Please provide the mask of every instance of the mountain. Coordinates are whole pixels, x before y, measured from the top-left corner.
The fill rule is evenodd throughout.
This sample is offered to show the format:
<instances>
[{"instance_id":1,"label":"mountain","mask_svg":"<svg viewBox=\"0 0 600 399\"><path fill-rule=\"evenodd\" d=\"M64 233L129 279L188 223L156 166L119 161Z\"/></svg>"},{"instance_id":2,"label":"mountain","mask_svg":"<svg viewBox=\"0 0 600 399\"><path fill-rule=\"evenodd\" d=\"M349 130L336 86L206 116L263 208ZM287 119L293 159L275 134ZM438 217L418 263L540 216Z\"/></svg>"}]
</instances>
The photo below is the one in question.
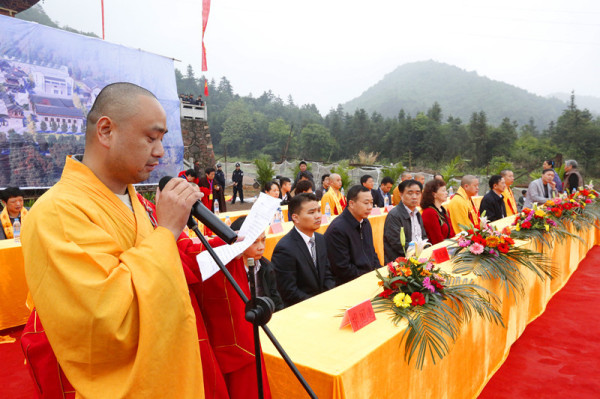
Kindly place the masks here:
<instances>
[{"instance_id":1,"label":"mountain","mask_svg":"<svg viewBox=\"0 0 600 399\"><path fill-rule=\"evenodd\" d=\"M26 10L16 14L16 18L21 19L26 21L35 22L47 26L54 28L61 29L71 32L93 37L99 38L95 33L91 32L85 32L74 29L68 26L59 26L59 24L51 19L46 13L40 4L37 4L32 7Z\"/></svg>"},{"instance_id":2,"label":"mountain","mask_svg":"<svg viewBox=\"0 0 600 399\"><path fill-rule=\"evenodd\" d=\"M579 109L588 109L592 113L596 115L600 115L600 97L577 95L579 94L575 93L575 103ZM570 101L571 93L553 93L547 96L549 98L555 98L568 103Z\"/></svg>"},{"instance_id":3,"label":"mountain","mask_svg":"<svg viewBox=\"0 0 600 399\"><path fill-rule=\"evenodd\" d=\"M520 88L479 75L475 72L469 72L454 66L434 61L422 61L402 65L367 90L360 96L342 105L345 111L353 113L356 109L363 108L370 113L378 112L387 117L396 117L401 109L414 116L419 112L426 112L436 101L440 104L444 118L451 116L461 118L464 122L468 122L473 112L486 111L489 123L497 125L506 117L517 121L520 125L527 124L531 117L540 129L546 128L549 122L558 118L567 105L564 101L553 98L545 98L528 92Z\"/></svg>"}]
</instances>

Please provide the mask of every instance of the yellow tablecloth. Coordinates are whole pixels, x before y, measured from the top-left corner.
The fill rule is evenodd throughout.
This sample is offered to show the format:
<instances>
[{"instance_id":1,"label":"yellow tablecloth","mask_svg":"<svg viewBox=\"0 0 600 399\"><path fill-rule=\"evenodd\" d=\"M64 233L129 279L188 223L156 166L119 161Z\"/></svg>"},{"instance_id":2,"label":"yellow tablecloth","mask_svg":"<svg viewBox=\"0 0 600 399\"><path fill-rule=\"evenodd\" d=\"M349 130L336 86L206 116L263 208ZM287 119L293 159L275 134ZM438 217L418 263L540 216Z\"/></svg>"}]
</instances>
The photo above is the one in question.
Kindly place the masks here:
<instances>
[{"instance_id":1,"label":"yellow tablecloth","mask_svg":"<svg viewBox=\"0 0 600 399\"><path fill-rule=\"evenodd\" d=\"M401 340L406 324L394 326L388 313L377 313L376 321L355 333L349 328L339 329L342 310L371 298L379 292L374 272L274 314L268 325L320 399L365 398L475 398L507 356L511 346L522 333L527 324L539 316L554 293L561 289L591 246L600 242L597 230L591 230L582 235L587 245L570 239L545 251L560 269L560 275L555 279L542 282L532 272L524 271L527 280L525 297L507 297L497 281L479 281L480 284L498 294L502 300L502 311L506 329L476 317L467 325L463 326L461 334L448 356L434 366L428 359L421 372L404 361L404 345ZM261 338L273 398L306 398L306 394L264 333ZM501 225L512 222L512 217L496 222ZM451 265L447 261L443 268L450 270Z\"/></svg>"},{"instance_id":2,"label":"yellow tablecloth","mask_svg":"<svg viewBox=\"0 0 600 399\"><path fill-rule=\"evenodd\" d=\"M31 311L25 306L28 290L24 273L24 262L20 244L11 239L6 240L0 240L0 330L25 324Z\"/></svg>"}]
</instances>

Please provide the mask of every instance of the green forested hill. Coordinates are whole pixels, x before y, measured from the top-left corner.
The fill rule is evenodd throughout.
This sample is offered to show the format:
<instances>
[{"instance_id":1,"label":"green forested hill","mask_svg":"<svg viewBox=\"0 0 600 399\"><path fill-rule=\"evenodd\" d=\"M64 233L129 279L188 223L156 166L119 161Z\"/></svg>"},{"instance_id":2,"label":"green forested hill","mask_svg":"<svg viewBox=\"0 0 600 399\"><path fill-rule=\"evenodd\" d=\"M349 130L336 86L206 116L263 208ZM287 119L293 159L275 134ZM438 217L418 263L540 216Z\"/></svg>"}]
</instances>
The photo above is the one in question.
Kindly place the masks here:
<instances>
[{"instance_id":1,"label":"green forested hill","mask_svg":"<svg viewBox=\"0 0 600 399\"><path fill-rule=\"evenodd\" d=\"M377 112L386 117L395 117L401 109L413 116L431 106L434 102L438 102L444 113L444 119L450 116L458 117L467 121L473 112L486 111L489 123L498 124L506 117L521 124L527 124L531 117L537 126L546 127L550 121L555 120L565 108L566 103L557 99L541 97L511 85L481 76L474 72L469 72L454 66L433 61L422 61L403 65L387 75L375 85L369 88L360 96L342 105L345 111L352 113L357 109L364 108L368 113Z\"/></svg>"}]
</instances>

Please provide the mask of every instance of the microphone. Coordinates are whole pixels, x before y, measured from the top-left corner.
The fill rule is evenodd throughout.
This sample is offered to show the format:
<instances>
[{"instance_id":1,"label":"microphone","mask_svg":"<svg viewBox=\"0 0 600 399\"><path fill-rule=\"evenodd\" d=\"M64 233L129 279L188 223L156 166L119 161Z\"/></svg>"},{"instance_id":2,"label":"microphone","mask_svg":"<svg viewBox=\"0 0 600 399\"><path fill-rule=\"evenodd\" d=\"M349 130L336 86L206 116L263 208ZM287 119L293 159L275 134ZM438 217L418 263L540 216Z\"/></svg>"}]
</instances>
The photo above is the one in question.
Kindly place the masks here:
<instances>
[{"instance_id":1,"label":"microphone","mask_svg":"<svg viewBox=\"0 0 600 399\"><path fill-rule=\"evenodd\" d=\"M193 216L206 226L220 238L228 244L234 243L237 239L237 234L205 206L199 200L192 206L191 215ZM171 176L164 176L159 182L159 189L162 191L166 185L172 178ZM190 221L188 221L188 227L193 228L190 224L196 224L190 216Z\"/></svg>"}]
</instances>

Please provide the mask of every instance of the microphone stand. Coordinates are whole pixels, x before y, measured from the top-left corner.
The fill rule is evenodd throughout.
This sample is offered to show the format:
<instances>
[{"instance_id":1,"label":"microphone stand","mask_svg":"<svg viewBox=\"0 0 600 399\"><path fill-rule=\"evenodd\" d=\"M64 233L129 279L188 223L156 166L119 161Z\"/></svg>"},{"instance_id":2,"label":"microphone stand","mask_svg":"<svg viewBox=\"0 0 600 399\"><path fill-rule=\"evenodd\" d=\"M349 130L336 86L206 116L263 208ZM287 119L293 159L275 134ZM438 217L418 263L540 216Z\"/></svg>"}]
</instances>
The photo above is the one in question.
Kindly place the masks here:
<instances>
[{"instance_id":1,"label":"microphone stand","mask_svg":"<svg viewBox=\"0 0 600 399\"><path fill-rule=\"evenodd\" d=\"M239 296L246 305L246 319L253 324L257 378L259 394L259 398L263 399L262 372L260 341L258 327L260 326L271 341L286 363L311 398L318 399L310 386L267 326L266 323L270 320L274 306L264 299L270 300L270 298L260 297L255 297L254 276L254 271L252 267L251 294L254 300L250 302L235 280L208 242L204 236L199 230L197 224L191 216L187 226L192 229L195 233Z\"/></svg>"},{"instance_id":2,"label":"microphone stand","mask_svg":"<svg viewBox=\"0 0 600 399\"><path fill-rule=\"evenodd\" d=\"M258 390L258 395L259 399L263 399L264 397L263 389L262 370L261 356L256 354L261 354L261 350L259 332L259 320L256 316L260 316L253 312L257 305L255 273L255 260L249 257L247 264L249 270L248 275L251 294L251 300L246 303L246 319L253 324L254 343ZM271 316L274 309L274 303L272 307L269 306L265 314L270 319Z\"/></svg>"}]
</instances>

